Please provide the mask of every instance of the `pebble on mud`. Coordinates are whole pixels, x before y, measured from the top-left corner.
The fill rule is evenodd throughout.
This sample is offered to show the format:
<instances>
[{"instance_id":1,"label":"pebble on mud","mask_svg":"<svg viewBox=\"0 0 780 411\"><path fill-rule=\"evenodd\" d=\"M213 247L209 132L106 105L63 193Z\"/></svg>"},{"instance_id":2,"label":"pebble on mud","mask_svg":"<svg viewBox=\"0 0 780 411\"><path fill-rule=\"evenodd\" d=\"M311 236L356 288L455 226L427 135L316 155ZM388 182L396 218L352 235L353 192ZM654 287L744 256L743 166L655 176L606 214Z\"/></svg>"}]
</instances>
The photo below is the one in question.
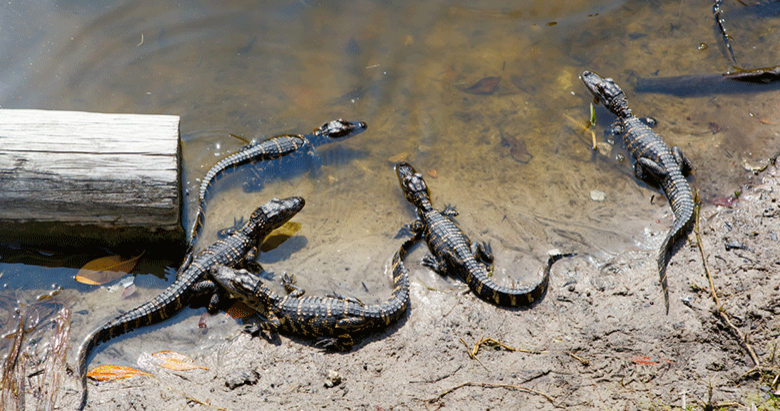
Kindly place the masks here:
<instances>
[{"instance_id":1,"label":"pebble on mud","mask_svg":"<svg viewBox=\"0 0 780 411\"><path fill-rule=\"evenodd\" d=\"M342 383L343 379L342 377L337 371L333 370L329 370L326 377L326 382L325 380L324 386L327 388L332 388Z\"/></svg>"},{"instance_id":2,"label":"pebble on mud","mask_svg":"<svg viewBox=\"0 0 780 411\"><path fill-rule=\"evenodd\" d=\"M231 373L225 380L225 384L229 389L233 390L238 387L244 385L253 385L257 383L259 379L259 374L253 369L245 369L241 370L237 370Z\"/></svg>"},{"instance_id":3,"label":"pebble on mud","mask_svg":"<svg viewBox=\"0 0 780 411\"><path fill-rule=\"evenodd\" d=\"M600 202L604 202L606 198L606 194L604 192L597 190L592 190L590 193L590 197L593 201Z\"/></svg>"}]
</instances>

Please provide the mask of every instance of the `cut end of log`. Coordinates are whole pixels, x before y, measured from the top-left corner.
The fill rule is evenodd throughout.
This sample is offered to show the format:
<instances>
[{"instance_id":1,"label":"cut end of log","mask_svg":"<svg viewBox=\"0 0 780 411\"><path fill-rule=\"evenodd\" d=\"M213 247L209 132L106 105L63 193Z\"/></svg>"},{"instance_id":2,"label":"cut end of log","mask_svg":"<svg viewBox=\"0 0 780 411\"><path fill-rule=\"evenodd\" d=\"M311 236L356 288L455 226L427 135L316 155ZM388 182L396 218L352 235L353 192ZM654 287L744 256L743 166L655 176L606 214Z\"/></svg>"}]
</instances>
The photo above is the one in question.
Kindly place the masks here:
<instances>
[{"instance_id":1,"label":"cut end of log","mask_svg":"<svg viewBox=\"0 0 780 411\"><path fill-rule=\"evenodd\" d=\"M113 114L44 110L0 110L0 241L36 244L121 246L142 242L184 244L185 234L181 224L182 213L179 117L167 115Z\"/></svg>"}]
</instances>

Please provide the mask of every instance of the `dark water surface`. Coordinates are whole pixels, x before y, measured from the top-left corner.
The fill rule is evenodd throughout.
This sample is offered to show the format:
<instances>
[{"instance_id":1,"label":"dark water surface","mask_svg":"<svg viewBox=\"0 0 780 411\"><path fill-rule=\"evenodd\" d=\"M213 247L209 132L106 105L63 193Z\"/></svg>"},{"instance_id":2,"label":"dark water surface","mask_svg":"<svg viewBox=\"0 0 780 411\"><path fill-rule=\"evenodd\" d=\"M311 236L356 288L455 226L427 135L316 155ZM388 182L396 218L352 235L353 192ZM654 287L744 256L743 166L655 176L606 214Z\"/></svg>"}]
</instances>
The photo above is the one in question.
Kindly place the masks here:
<instances>
[{"instance_id":1,"label":"dark water surface","mask_svg":"<svg viewBox=\"0 0 780 411\"><path fill-rule=\"evenodd\" d=\"M371 301L384 299L391 293L386 264L400 243L394 234L415 215L403 198L392 167L404 158L425 174L437 208L452 203L461 211L458 221L472 239L492 242L498 282L536 282L536 271L550 248L577 252L602 262L628 249L655 250L673 221L664 196L634 179L630 163L616 161L619 145L602 154L591 150L591 136L581 128L588 119L591 98L577 76L585 68L614 78L626 91L635 114L657 118L657 130L670 145L679 145L697 168L692 181L703 201L730 194L749 181L748 169L777 151L780 99L776 91L687 97L634 92L635 78L725 72L731 67L712 18L710 1L503 1L473 2L294 1L236 1L216 2L74 1L4 3L0 8L0 105L4 108L35 108L131 113L175 114L181 116L187 227L192 223L199 180L214 163L244 144L229 133L251 140L286 133L304 133L335 117L368 122L369 130L352 139L320 148L323 166L314 174L305 167L290 175L267 179L261 192L244 193L241 182L250 174L242 170L218 181L211 190L201 247L215 240L215 233L272 197L301 195L308 203L296 220L303 226L295 236L259 260L279 277L284 270L297 275L299 284L315 295L333 291ZM161 262L144 261L135 269L138 296L121 301L117 292L79 285L72 279L76 269L46 268L47 254L39 265L19 264L0 254L1 302L9 308L57 285L64 289L57 298L72 307L74 346L98 323L151 297L173 281ZM743 68L779 65L778 17L750 14L737 2L725 1L735 53ZM219 341L219 335L197 330L200 308L173 319L183 351ZM164 332L160 342L131 336L128 353L112 347L112 355L98 355L92 363L134 361L138 351L173 349L174 338ZM413 282L442 290L454 287L418 265L420 250L407 261L414 269ZM596 140L604 142L604 129L614 118L597 106ZM475 94L466 91L481 80L490 77ZM591 199L593 190L606 194L603 203Z\"/></svg>"}]
</instances>

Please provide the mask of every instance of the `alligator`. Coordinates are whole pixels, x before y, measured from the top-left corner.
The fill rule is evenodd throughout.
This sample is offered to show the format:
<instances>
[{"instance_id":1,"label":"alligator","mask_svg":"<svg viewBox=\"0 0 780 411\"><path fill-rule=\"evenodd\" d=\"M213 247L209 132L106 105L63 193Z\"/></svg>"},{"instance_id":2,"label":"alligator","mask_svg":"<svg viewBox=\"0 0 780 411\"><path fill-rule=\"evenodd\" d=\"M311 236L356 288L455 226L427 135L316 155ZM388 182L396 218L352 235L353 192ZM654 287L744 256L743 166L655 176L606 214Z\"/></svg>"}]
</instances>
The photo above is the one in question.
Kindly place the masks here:
<instances>
[{"instance_id":1,"label":"alligator","mask_svg":"<svg viewBox=\"0 0 780 411\"><path fill-rule=\"evenodd\" d=\"M441 212L433 208L428 187L421 175L408 162L400 162L395 167L398 179L407 200L416 207L418 218L406 228L416 233L424 233L430 250L433 254L423 257L422 264L443 275L449 272L454 273L467 283L471 290L481 298L500 306L514 306L529 305L542 296L547 288L552 264L563 257L571 255L558 253L550 255L545 267L542 280L537 285L518 288L511 288L497 284L489 278L490 274L488 269L494 259L488 243L472 243L465 234L452 219L459 213L449 205Z\"/></svg>"},{"instance_id":2,"label":"alligator","mask_svg":"<svg viewBox=\"0 0 780 411\"><path fill-rule=\"evenodd\" d=\"M330 142L346 139L360 133L366 129L367 125L363 121L353 122L340 119L325 123L310 134L302 135L284 134L259 142L254 142L242 147L239 151L222 159L207 172L200 185L198 201L199 205L190 234L190 251L194 247L198 233L203 221L204 215L206 193L213 181L221 174L227 170L249 163L280 158L295 153L306 153L313 156L315 148Z\"/></svg>"},{"instance_id":3,"label":"alligator","mask_svg":"<svg viewBox=\"0 0 780 411\"><path fill-rule=\"evenodd\" d=\"M394 288L390 299L379 305L366 305L354 298L337 296L317 297L303 297L305 291L294 284L294 279L285 272L281 281L288 294L281 297L266 286L258 275L243 269L238 270L225 265L217 265L212 268L210 278L216 283L224 287L231 296L240 300L264 317L260 322L247 326L246 331L255 334L262 330L274 332L281 330L305 337L318 339L316 345L326 348L345 351L354 345L353 335L383 328L398 320L405 312L409 304L409 281L407 271L403 264L403 259L408 250L422 236L418 234L405 241L394 255L392 262Z\"/></svg>"},{"instance_id":4,"label":"alligator","mask_svg":"<svg viewBox=\"0 0 780 411\"><path fill-rule=\"evenodd\" d=\"M612 130L617 134L622 134L625 146L635 160L634 169L637 178L649 184L661 187L670 203L675 219L672 227L665 238L659 251L657 262L667 315L669 310L669 295L667 282L666 269L674 251L675 245L679 240L686 238L693 226L694 200L691 189L685 176L689 175L692 169L690 161L683 154L679 147L670 148L657 133L651 130L647 124L633 114L630 108L624 91L610 78L604 78L597 74L589 71L584 71L579 77L594 96L596 101L601 103L618 118Z\"/></svg>"},{"instance_id":5,"label":"alligator","mask_svg":"<svg viewBox=\"0 0 780 411\"><path fill-rule=\"evenodd\" d=\"M87 360L92 349L97 345L134 329L158 323L169 318L177 312L195 296L213 293L210 309L216 306L218 294L216 285L208 281L207 274L216 265L232 267L245 266L252 253L250 253L270 232L288 221L303 208L305 201L298 196L280 200L275 198L255 210L246 224L227 238L217 241L193 258L184 272L174 283L153 299L112 319L90 333L79 348L78 362L82 388L82 397L79 409L84 409L87 399Z\"/></svg>"}]
</instances>

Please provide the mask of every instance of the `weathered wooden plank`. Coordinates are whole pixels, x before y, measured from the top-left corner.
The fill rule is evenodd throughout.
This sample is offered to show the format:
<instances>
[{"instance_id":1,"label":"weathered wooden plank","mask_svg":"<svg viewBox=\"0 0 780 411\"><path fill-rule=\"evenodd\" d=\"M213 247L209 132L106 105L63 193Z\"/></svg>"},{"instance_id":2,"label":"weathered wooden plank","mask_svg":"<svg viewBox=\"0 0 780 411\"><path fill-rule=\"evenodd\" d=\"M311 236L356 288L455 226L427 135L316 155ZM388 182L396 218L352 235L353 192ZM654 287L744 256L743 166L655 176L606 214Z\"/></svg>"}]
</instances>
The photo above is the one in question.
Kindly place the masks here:
<instances>
[{"instance_id":1,"label":"weathered wooden plank","mask_svg":"<svg viewBox=\"0 0 780 411\"><path fill-rule=\"evenodd\" d=\"M179 116L165 115L112 114L41 110L0 110L0 240L39 243L67 244L76 238L80 244L120 245L142 241L155 242L184 242L184 233L180 222L181 206Z\"/></svg>"}]
</instances>

